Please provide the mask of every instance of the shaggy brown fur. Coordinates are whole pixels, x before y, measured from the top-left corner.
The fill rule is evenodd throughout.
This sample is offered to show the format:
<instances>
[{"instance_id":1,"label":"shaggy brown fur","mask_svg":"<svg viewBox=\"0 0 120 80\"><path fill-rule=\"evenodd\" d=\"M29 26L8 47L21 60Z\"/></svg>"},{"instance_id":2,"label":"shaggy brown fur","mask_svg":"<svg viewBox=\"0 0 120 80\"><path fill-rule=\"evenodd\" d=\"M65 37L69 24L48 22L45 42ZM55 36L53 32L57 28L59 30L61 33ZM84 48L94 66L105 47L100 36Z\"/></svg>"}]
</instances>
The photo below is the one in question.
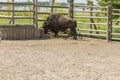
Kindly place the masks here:
<instances>
[{"instance_id":1,"label":"shaggy brown fur","mask_svg":"<svg viewBox=\"0 0 120 80\"><path fill-rule=\"evenodd\" d=\"M76 21L69 18L67 18L59 14L55 13L50 13L52 14L48 14L50 15L48 16L46 21L44 22L43 26L45 33L47 33L49 29L53 32L54 32L56 38L58 35L59 31L65 32L68 28L71 30L71 33L74 37L74 39L77 39L77 35L76 30L77 25Z\"/></svg>"}]
</instances>

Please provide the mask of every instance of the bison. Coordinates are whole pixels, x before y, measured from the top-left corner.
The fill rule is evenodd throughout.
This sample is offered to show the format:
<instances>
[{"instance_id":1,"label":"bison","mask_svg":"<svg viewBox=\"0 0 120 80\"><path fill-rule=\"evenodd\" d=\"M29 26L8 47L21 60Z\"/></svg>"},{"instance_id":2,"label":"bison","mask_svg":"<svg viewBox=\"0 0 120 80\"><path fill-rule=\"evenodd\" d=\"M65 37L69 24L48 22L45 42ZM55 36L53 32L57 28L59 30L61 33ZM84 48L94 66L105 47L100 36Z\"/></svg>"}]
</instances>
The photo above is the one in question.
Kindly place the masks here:
<instances>
[{"instance_id":1,"label":"bison","mask_svg":"<svg viewBox=\"0 0 120 80\"><path fill-rule=\"evenodd\" d=\"M56 13L52 13L48 15L47 20L43 23L44 33L47 34L48 30L51 30L55 35L55 37L59 37L58 36L59 31L64 32L69 28L71 32L71 33L74 37L72 38L76 40L77 38L77 31L76 33L77 22L76 21L71 19L72 18L67 18L61 15L61 14Z\"/></svg>"}]
</instances>

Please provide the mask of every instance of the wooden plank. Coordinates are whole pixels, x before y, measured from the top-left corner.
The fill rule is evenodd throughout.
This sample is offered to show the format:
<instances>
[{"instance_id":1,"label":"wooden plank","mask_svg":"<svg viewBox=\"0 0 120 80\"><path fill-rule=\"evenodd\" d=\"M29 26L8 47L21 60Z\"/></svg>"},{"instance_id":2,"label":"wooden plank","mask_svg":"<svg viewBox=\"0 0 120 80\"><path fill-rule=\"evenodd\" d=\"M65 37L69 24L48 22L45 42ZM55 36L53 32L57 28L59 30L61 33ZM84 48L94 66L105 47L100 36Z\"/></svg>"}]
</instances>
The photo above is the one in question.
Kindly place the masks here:
<instances>
[{"instance_id":1,"label":"wooden plank","mask_svg":"<svg viewBox=\"0 0 120 80\"><path fill-rule=\"evenodd\" d=\"M108 31L104 30L99 30L87 29L80 29L80 28L76 30L81 31L87 31L98 32L105 32L106 33Z\"/></svg>"},{"instance_id":2,"label":"wooden plank","mask_svg":"<svg viewBox=\"0 0 120 80\"><path fill-rule=\"evenodd\" d=\"M120 13L112 13L112 15L120 15Z\"/></svg>"},{"instance_id":3,"label":"wooden plank","mask_svg":"<svg viewBox=\"0 0 120 80\"><path fill-rule=\"evenodd\" d=\"M0 19L11 19L11 16L1 16L0 14Z\"/></svg>"},{"instance_id":4,"label":"wooden plank","mask_svg":"<svg viewBox=\"0 0 120 80\"><path fill-rule=\"evenodd\" d=\"M7 32L9 31L5 30L4 33L5 38L4 36L5 39L6 41L8 37L8 33Z\"/></svg>"},{"instance_id":5,"label":"wooden plank","mask_svg":"<svg viewBox=\"0 0 120 80\"><path fill-rule=\"evenodd\" d=\"M16 29L12 29L12 37L11 35L12 39L12 40L16 40Z\"/></svg>"},{"instance_id":6,"label":"wooden plank","mask_svg":"<svg viewBox=\"0 0 120 80\"><path fill-rule=\"evenodd\" d=\"M41 37L41 40L44 36L44 32L43 29L2 29L1 32L1 36L2 34L1 38L5 40L16 40L29 39L40 39Z\"/></svg>"},{"instance_id":7,"label":"wooden plank","mask_svg":"<svg viewBox=\"0 0 120 80\"><path fill-rule=\"evenodd\" d=\"M50 12L38 12L38 14L50 14ZM68 15L68 13L64 12L60 13L59 11L59 14L66 15Z\"/></svg>"},{"instance_id":8,"label":"wooden plank","mask_svg":"<svg viewBox=\"0 0 120 80\"><path fill-rule=\"evenodd\" d=\"M8 29L8 39L11 40L12 40L12 29Z\"/></svg>"},{"instance_id":9,"label":"wooden plank","mask_svg":"<svg viewBox=\"0 0 120 80\"><path fill-rule=\"evenodd\" d=\"M120 42L120 38L111 38L111 40L119 40Z\"/></svg>"},{"instance_id":10,"label":"wooden plank","mask_svg":"<svg viewBox=\"0 0 120 80\"><path fill-rule=\"evenodd\" d=\"M14 19L33 19L33 17L27 16L29 17L25 16L15 16Z\"/></svg>"},{"instance_id":11,"label":"wooden plank","mask_svg":"<svg viewBox=\"0 0 120 80\"><path fill-rule=\"evenodd\" d=\"M35 5L32 3L26 3L18 2L20 3L16 2L12 3L14 2L0 2L0 4L14 4L18 5L16 4L21 5Z\"/></svg>"},{"instance_id":12,"label":"wooden plank","mask_svg":"<svg viewBox=\"0 0 120 80\"><path fill-rule=\"evenodd\" d=\"M5 34L3 29L1 29L1 39L5 39Z\"/></svg>"},{"instance_id":13,"label":"wooden plank","mask_svg":"<svg viewBox=\"0 0 120 80\"><path fill-rule=\"evenodd\" d=\"M106 37L108 35L104 34L96 34L84 33L79 33L82 35L93 36L97 36Z\"/></svg>"},{"instance_id":14,"label":"wooden plank","mask_svg":"<svg viewBox=\"0 0 120 80\"><path fill-rule=\"evenodd\" d=\"M41 7L52 8L50 7L57 8L69 8L67 7L56 6L42 6L38 5L37 7Z\"/></svg>"},{"instance_id":15,"label":"wooden plank","mask_svg":"<svg viewBox=\"0 0 120 80\"><path fill-rule=\"evenodd\" d=\"M89 12L96 13L107 13L107 11L75 11L73 12L84 13L91 13Z\"/></svg>"},{"instance_id":16,"label":"wooden plank","mask_svg":"<svg viewBox=\"0 0 120 80\"><path fill-rule=\"evenodd\" d=\"M34 37L35 39L39 39L40 37L40 29L35 29L34 32Z\"/></svg>"},{"instance_id":17,"label":"wooden plank","mask_svg":"<svg viewBox=\"0 0 120 80\"><path fill-rule=\"evenodd\" d=\"M105 8L107 9L107 6L96 6L84 5L78 5L80 6L76 5L78 6L75 5L74 7L86 7L90 8L91 7L100 9Z\"/></svg>"},{"instance_id":18,"label":"wooden plank","mask_svg":"<svg viewBox=\"0 0 120 80\"><path fill-rule=\"evenodd\" d=\"M112 28L120 28L120 26L112 26Z\"/></svg>"},{"instance_id":19,"label":"wooden plank","mask_svg":"<svg viewBox=\"0 0 120 80\"><path fill-rule=\"evenodd\" d=\"M38 21L47 21L44 19L38 19Z\"/></svg>"},{"instance_id":20,"label":"wooden plank","mask_svg":"<svg viewBox=\"0 0 120 80\"><path fill-rule=\"evenodd\" d=\"M120 9L111 9L114 11L120 11Z\"/></svg>"},{"instance_id":21,"label":"wooden plank","mask_svg":"<svg viewBox=\"0 0 120 80\"><path fill-rule=\"evenodd\" d=\"M34 37L34 30L32 29L26 29L26 30L25 33L26 31L25 37L26 35L26 39L33 39Z\"/></svg>"},{"instance_id":22,"label":"wooden plank","mask_svg":"<svg viewBox=\"0 0 120 80\"><path fill-rule=\"evenodd\" d=\"M53 8L64 8L68 9L70 7L65 6L67 7L61 6L53 6Z\"/></svg>"},{"instance_id":23,"label":"wooden plank","mask_svg":"<svg viewBox=\"0 0 120 80\"><path fill-rule=\"evenodd\" d=\"M108 11L107 14L107 33L106 40L109 42L111 40L112 36L111 34L112 30L112 3L110 2L108 2L108 4L107 8L108 6L107 11Z\"/></svg>"},{"instance_id":24,"label":"wooden plank","mask_svg":"<svg viewBox=\"0 0 120 80\"><path fill-rule=\"evenodd\" d=\"M113 35L120 36L120 33L110 33Z\"/></svg>"},{"instance_id":25,"label":"wooden plank","mask_svg":"<svg viewBox=\"0 0 120 80\"><path fill-rule=\"evenodd\" d=\"M33 19L33 17L20 16L15 16L13 17L9 16L0 16L0 18L5 19Z\"/></svg>"},{"instance_id":26,"label":"wooden plank","mask_svg":"<svg viewBox=\"0 0 120 80\"><path fill-rule=\"evenodd\" d=\"M38 16L37 12L38 12L37 4L37 0L35 0L35 18L34 16L35 20L35 28L38 29Z\"/></svg>"},{"instance_id":27,"label":"wooden plank","mask_svg":"<svg viewBox=\"0 0 120 80\"><path fill-rule=\"evenodd\" d=\"M50 14L52 12L39 12L36 14Z\"/></svg>"},{"instance_id":28,"label":"wooden plank","mask_svg":"<svg viewBox=\"0 0 120 80\"><path fill-rule=\"evenodd\" d=\"M44 36L44 29L42 28L40 28L40 38L42 39Z\"/></svg>"},{"instance_id":29,"label":"wooden plank","mask_svg":"<svg viewBox=\"0 0 120 80\"><path fill-rule=\"evenodd\" d=\"M7 33L9 31L5 30L4 30L3 34L4 32L4 39L7 40L7 36L8 38Z\"/></svg>"},{"instance_id":30,"label":"wooden plank","mask_svg":"<svg viewBox=\"0 0 120 80\"><path fill-rule=\"evenodd\" d=\"M25 29L16 29L14 30L15 32L14 31L15 38L13 39L17 40L20 40L25 39Z\"/></svg>"},{"instance_id":31,"label":"wooden plank","mask_svg":"<svg viewBox=\"0 0 120 80\"><path fill-rule=\"evenodd\" d=\"M92 16L93 17L93 14L94 13L90 12L90 16L91 16L90 18L90 23L94 23L94 21L92 17L91 19ZM93 8L94 7L90 7L90 11L94 11L93 10ZM91 30L93 25L91 24L90 24L90 28ZM93 5L91 1L90 4L90 6L92 6ZM95 28L96 30L96 26L95 24ZM92 33L92 31L89 32Z\"/></svg>"},{"instance_id":32,"label":"wooden plank","mask_svg":"<svg viewBox=\"0 0 120 80\"><path fill-rule=\"evenodd\" d=\"M102 17L90 16L74 16L74 18L93 18L97 19L95 18L102 19L107 19L107 17Z\"/></svg>"},{"instance_id":33,"label":"wooden plank","mask_svg":"<svg viewBox=\"0 0 120 80\"><path fill-rule=\"evenodd\" d=\"M14 12L33 12L33 10L14 10ZM12 10L0 10L2 12L12 12Z\"/></svg>"},{"instance_id":34,"label":"wooden plank","mask_svg":"<svg viewBox=\"0 0 120 80\"><path fill-rule=\"evenodd\" d=\"M35 26L33 25L0 25L0 29L35 29Z\"/></svg>"},{"instance_id":35,"label":"wooden plank","mask_svg":"<svg viewBox=\"0 0 120 80\"><path fill-rule=\"evenodd\" d=\"M74 5L73 0L69 0L68 3L68 8L69 6L68 11L68 17L73 19L74 17L74 10L73 12Z\"/></svg>"},{"instance_id":36,"label":"wooden plank","mask_svg":"<svg viewBox=\"0 0 120 80\"><path fill-rule=\"evenodd\" d=\"M35 12L36 14L35 9L35 0L33 0L34 5L32 7L33 11L34 11L32 15L33 15L33 23L35 26Z\"/></svg>"},{"instance_id":37,"label":"wooden plank","mask_svg":"<svg viewBox=\"0 0 120 80\"><path fill-rule=\"evenodd\" d=\"M14 24L15 22L14 18L15 16L14 12L15 8L14 10L14 4L12 4L12 17L11 15L12 19L11 19L9 24ZM14 3L14 0L11 1Z\"/></svg>"},{"instance_id":38,"label":"wooden plank","mask_svg":"<svg viewBox=\"0 0 120 80\"><path fill-rule=\"evenodd\" d=\"M90 24L101 25L107 26L107 24L105 23L93 23L81 22L77 22L77 24Z\"/></svg>"}]
</instances>

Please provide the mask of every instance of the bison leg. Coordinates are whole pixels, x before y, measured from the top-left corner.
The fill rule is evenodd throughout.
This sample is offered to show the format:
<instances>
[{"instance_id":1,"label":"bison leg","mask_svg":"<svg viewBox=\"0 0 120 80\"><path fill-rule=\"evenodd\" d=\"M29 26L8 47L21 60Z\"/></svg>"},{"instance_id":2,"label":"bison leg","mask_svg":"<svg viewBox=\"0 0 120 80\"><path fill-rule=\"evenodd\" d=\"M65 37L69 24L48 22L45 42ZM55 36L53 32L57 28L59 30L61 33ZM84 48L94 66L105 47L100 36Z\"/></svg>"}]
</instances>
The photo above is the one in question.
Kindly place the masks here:
<instances>
[{"instance_id":1,"label":"bison leg","mask_svg":"<svg viewBox=\"0 0 120 80\"><path fill-rule=\"evenodd\" d=\"M74 37L72 38L76 40L77 39L77 35L76 28L71 28L71 33Z\"/></svg>"},{"instance_id":2,"label":"bison leg","mask_svg":"<svg viewBox=\"0 0 120 80\"><path fill-rule=\"evenodd\" d=\"M58 37L58 32L54 32L55 37Z\"/></svg>"}]
</instances>

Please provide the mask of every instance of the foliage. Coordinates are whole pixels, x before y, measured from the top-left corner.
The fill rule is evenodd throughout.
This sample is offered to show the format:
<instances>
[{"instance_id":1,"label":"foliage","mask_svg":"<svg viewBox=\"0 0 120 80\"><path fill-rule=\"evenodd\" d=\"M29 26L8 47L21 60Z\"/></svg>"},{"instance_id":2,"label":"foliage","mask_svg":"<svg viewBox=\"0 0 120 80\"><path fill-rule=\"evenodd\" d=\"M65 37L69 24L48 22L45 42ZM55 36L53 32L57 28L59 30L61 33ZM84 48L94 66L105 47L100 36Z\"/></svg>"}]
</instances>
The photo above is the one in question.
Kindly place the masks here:
<instances>
[{"instance_id":1,"label":"foliage","mask_svg":"<svg viewBox=\"0 0 120 80\"><path fill-rule=\"evenodd\" d=\"M119 10L120 6L120 1L118 0L95 0L97 1L99 5L104 6L106 6L108 2L112 2L113 8L118 8Z\"/></svg>"},{"instance_id":2,"label":"foliage","mask_svg":"<svg viewBox=\"0 0 120 80\"><path fill-rule=\"evenodd\" d=\"M120 7L120 1L118 0L97 0L98 4L101 6L107 6L108 1L109 2L112 2L112 7L115 9L119 9ZM116 18L116 19L120 17L117 15L112 17L115 18ZM120 13L120 11L114 11L114 13Z\"/></svg>"}]
</instances>

